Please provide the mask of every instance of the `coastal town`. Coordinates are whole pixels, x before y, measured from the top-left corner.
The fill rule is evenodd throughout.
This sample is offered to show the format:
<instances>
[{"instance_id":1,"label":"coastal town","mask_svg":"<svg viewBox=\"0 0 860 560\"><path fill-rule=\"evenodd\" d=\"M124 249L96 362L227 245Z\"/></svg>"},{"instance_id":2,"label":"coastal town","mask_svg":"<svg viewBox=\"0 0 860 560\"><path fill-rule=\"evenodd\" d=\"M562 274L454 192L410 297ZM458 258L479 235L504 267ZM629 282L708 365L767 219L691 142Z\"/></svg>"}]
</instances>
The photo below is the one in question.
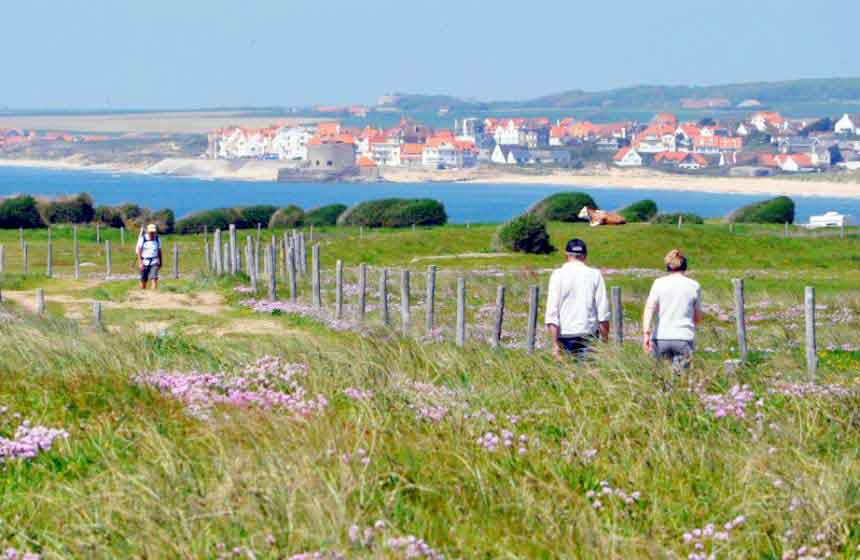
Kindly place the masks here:
<instances>
[{"instance_id":1,"label":"coastal town","mask_svg":"<svg viewBox=\"0 0 860 560\"><path fill-rule=\"evenodd\" d=\"M451 129L434 129L404 117L397 126L385 129L370 127L350 128L333 121L313 125L275 126L259 129L229 127L209 133L207 156L212 159L268 159L289 162L298 170L339 174L353 172L367 178L376 178L387 168L460 169L483 165L568 168L600 163L624 168L647 167L673 172L761 176L779 173L805 173L860 168L860 115L845 114L840 118L787 118L773 111L757 111L735 122L707 117L695 122L683 122L671 113L657 113L647 124L630 121L600 124L568 117L554 122L547 118L465 118L455 120Z\"/></svg>"}]
</instances>

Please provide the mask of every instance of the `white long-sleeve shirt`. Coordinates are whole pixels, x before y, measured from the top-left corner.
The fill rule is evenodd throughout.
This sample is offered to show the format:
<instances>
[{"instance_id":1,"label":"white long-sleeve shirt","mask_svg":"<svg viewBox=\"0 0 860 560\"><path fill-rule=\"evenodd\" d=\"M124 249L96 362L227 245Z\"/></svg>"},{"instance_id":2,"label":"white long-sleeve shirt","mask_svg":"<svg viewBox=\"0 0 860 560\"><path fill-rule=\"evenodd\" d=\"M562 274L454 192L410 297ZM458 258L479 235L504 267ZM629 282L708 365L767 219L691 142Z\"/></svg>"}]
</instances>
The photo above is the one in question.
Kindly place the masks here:
<instances>
[{"instance_id":1,"label":"white long-sleeve shirt","mask_svg":"<svg viewBox=\"0 0 860 560\"><path fill-rule=\"evenodd\" d=\"M545 323L559 326L560 336L568 337L577 336L591 336L598 332L599 324L610 320L610 311L604 280L599 270L589 267L580 261L569 261L552 273L549 284L545 317Z\"/></svg>"}]
</instances>

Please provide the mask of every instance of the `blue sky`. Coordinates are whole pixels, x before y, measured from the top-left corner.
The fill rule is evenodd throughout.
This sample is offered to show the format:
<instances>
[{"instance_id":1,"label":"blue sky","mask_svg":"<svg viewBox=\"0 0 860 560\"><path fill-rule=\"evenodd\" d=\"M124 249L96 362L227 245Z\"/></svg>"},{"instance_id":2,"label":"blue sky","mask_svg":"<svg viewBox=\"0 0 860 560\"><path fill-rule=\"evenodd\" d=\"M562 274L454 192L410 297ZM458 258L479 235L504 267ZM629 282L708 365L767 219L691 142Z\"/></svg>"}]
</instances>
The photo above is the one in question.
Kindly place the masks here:
<instances>
[{"instance_id":1,"label":"blue sky","mask_svg":"<svg viewBox=\"0 0 860 560\"><path fill-rule=\"evenodd\" d=\"M5 50L0 68L0 108L180 108L226 106L296 105L323 103L370 103L382 94L394 91L452 94L483 99L519 99L578 88L592 90L639 84L699 84L860 75L856 34L860 3L855 0L724 0L708 5L687 0L610 1L568 0L41 0L3 0L2 16Z\"/></svg>"}]
</instances>

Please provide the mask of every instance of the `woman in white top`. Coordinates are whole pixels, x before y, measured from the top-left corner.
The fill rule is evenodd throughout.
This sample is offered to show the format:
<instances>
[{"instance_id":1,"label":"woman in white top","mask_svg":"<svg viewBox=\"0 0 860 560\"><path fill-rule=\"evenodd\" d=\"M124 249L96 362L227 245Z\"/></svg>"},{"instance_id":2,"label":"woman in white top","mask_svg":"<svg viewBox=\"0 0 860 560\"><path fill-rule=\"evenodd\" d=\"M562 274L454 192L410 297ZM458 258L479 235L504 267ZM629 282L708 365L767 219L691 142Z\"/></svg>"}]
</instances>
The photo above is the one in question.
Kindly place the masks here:
<instances>
[{"instance_id":1,"label":"woman in white top","mask_svg":"<svg viewBox=\"0 0 860 560\"><path fill-rule=\"evenodd\" d=\"M667 254L664 261L669 274L656 280L653 284L646 304L643 319L643 349L657 357L671 360L674 371L678 372L689 367L695 345L696 327L702 320L701 304L702 294L700 284L686 276L687 260L680 249L674 249ZM652 335L651 324L656 311L658 320L656 336Z\"/></svg>"},{"instance_id":2,"label":"woman in white top","mask_svg":"<svg viewBox=\"0 0 860 560\"><path fill-rule=\"evenodd\" d=\"M146 234L142 233L138 240L136 248L137 260L140 271L140 288L146 290L148 281L151 281L154 289L158 288L159 271L162 261L162 250L157 228L156 224L149 224L146 229Z\"/></svg>"}]
</instances>

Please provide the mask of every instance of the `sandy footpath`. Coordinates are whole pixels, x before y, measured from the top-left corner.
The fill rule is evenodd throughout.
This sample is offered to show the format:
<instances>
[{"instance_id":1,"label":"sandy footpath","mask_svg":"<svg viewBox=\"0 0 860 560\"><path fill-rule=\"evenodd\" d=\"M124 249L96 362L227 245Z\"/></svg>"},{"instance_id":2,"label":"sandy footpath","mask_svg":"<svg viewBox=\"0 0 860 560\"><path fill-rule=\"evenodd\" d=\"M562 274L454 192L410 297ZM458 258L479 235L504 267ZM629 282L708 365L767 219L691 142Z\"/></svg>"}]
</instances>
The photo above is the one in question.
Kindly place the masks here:
<instances>
[{"instance_id":1,"label":"sandy footpath","mask_svg":"<svg viewBox=\"0 0 860 560\"><path fill-rule=\"evenodd\" d=\"M418 183L423 182L538 185L553 185L579 187L747 194L860 198L860 183L819 180L799 180L776 177L756 178L710 177L673 175L645 169L610 169L587 171L558 170L537 174L507 172L496 168L480 168L464 170L445 170L399 169L383 168L383 179L395 183ZM276 181L279 168L286 167L282 162L253 160L237 161L184 158L165 159L153 165L88 164L75 157L58 160L0 159L0 166L34 167L57 170L79 170L118 173L133 173L156 174L217 180Z\"/></svg>"}]
</instances>

